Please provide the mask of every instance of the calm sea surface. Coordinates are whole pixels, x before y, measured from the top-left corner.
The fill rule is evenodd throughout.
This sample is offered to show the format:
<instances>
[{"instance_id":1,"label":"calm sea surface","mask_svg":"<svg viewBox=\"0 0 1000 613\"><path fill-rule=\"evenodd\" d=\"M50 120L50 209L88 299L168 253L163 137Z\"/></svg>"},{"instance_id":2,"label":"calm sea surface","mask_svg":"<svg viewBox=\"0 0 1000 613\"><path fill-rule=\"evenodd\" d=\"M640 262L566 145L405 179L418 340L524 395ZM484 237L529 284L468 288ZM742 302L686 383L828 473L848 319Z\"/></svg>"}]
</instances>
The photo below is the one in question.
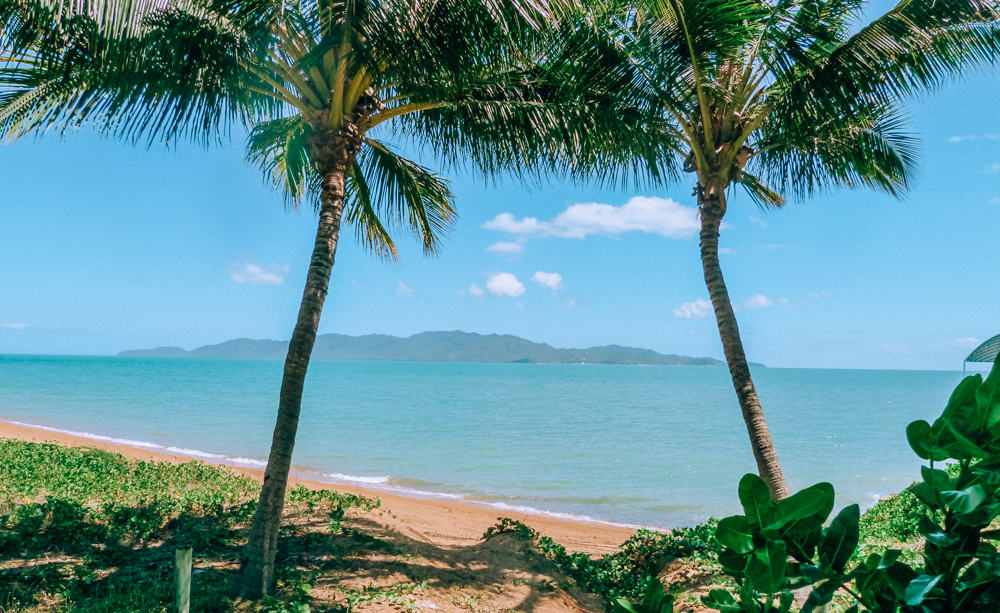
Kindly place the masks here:
<instances>
[{"instance_id":1,"label":"calm sea surface","mask_svg":"<svg viewBox=\"0 0 1000 613\"><path fill-rule=\"evenodd\" d=\"M332 480L441 497L455 497L504 508L527 507L545 512L664 527L687 524L737 511L736 484L743 473L756 471L727 369L716 367L668 367L390 362L314 362L310 368L294 459L299 471ZM105 437L214 460L262 466L270 443L282 366L281 362L0 355L0 419ZM857 502L866 505L919 479L919 461L906 444L904 429L909 420L936 418L962 374L956 372L831 370L760 368L753 373L790 484L795 489L823 480L835 484L839 505Z\"/></svg>"}]
</instances>

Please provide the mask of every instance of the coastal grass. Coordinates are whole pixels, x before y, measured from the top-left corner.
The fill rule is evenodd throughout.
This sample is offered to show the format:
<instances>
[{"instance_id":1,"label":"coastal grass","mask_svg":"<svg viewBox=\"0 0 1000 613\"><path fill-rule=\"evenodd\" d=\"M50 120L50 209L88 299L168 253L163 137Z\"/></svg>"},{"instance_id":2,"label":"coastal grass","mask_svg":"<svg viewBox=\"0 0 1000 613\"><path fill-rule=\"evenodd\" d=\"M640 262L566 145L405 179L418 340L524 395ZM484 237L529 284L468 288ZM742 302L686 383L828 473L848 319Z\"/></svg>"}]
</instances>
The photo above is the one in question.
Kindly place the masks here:
<instances>
[{"instance_id":1,"label":"coastal grass","mask_svg":"<svg viewBox=\"0 0 1000 613\"><path fill-rule=\"evenodd\" d=\"M255 513L259 483L224 467L194 461L179 464L128 460L121 455L90 448L77 448L7 439L0 441L0 611L167 611L172 598L173 550L192 546L198 559L192 603L193 611L235 611L225 596L228 584L237 569L242 530ZM352 550L371 549L375 540L344 532L339 525L347 510L370 511L379 507L379 500L331 491L292 488L287 495L289 525L283 534L286 553L279 579L279 595L264 602L262 611L284 611L286 603L301 604L309 599L294 558L309 548L310 537L296 526L296 520L319 518L324 534Z\"/></svg>"},{"instance_id":2,"label":"coastal grass","mask_svg":"<svg viewBox=\"0 0 1000 613\"><path fill-rule=\"evenodd\" d=\"M225 594L239 567L239 555L260 487L255 480L225 467L193 461L179 464L130 460L102 450L0 439L0 611L53 612L170 611L174 549L192 546L196 557L192 611L289 611L346 611L375 608L418 609L421 595L447 581L416 561L425 553L369 533L360 517L379 510L379 500L328 490L290 489L281 538L277 592L259 603L231 602ZM502 518L482 536L487 543L500 536L519 542L526 569L554 568L556 572L523 579L541 592L561 589L589 592L609 603L619 597L640 598L652 578L667 583L682 603L697 604L698 595L709 588L728 585L716 558L722 548L714 536L717 521L660 532L640 529L613 553L600 556L568 552L563 546L521 522ZM862 550L866 553L902 546L917 555L920 506L908 491L878 502L861 520ZM485 611L483 591L457 591L452 603L461 608ZM395 581L342 581L348 575L370 573L374 564L383 564Z\"/></svg>"}]
</instances>

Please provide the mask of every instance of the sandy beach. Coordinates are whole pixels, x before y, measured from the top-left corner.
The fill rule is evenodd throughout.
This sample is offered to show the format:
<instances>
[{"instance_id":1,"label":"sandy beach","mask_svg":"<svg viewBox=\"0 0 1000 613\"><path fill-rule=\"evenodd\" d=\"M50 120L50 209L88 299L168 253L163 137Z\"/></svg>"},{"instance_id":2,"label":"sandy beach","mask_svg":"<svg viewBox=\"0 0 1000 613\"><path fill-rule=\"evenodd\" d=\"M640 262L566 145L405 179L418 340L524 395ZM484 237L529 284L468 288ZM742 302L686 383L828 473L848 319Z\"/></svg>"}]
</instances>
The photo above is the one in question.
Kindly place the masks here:
<instances>
[{"instance_id":1,"label":"sandy beach","mask_svg":"<svg viewBox=\"0 0 1000 613\"><path fill-rule=\"evenodd\" d=\"M383 508L390 511L379 516L379 521L386 524L384 528L403 532L412 538L440 547L455 547L470 546L478 543L484 531L502 516L519 520L545 535L564 545L568 550L597 554L612 552L635 531L631 528L562 519L485 507L455 501L405 497L397 494L359 486L327 483L295 477L292 484L318 489L332 489L381 499ZM70 446L92 447L116 452L133 459L178 462L192 461L192 457L170 454L0 421L0 438L13 438L37 442L55 442ZM264 471L237 466L230 466L235 471L260 480Z\"/></svg>"}]
</instances>

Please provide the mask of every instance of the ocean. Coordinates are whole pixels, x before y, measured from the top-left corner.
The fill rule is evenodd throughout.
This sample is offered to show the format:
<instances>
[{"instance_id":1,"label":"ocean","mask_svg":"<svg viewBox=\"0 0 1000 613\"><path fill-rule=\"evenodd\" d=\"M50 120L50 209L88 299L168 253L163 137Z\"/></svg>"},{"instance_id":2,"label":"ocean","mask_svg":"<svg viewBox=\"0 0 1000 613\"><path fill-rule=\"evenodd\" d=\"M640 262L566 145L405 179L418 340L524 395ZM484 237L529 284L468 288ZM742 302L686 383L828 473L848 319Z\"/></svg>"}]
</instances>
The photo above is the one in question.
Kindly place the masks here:
<instances>
[{"instance_id":1,"label":"ocean","mask_svg":"<svg viewBox=\"0 0 1000 613\"><path fill-rule=\"evenodd\" d=\"M294 458L297 473L335 483L352 483L408 495L463 500L496 508L498 516L514 509L568 518L657 527L687 525L737 512L736 483L745 472L756 472L746 432L726 368L716 367L399 362L314 362L310 366ZM210 460L262 468L274 425L282 364L276 361L194 360L0 355L0 419ZM918 480L920 461L907 446L904 430L909 421L939 416L961 372L758 368L753 373L784 469L793 490L824 480L835 484L838 507L855 502L865 506Z\"/></svg>"}]
</instances>

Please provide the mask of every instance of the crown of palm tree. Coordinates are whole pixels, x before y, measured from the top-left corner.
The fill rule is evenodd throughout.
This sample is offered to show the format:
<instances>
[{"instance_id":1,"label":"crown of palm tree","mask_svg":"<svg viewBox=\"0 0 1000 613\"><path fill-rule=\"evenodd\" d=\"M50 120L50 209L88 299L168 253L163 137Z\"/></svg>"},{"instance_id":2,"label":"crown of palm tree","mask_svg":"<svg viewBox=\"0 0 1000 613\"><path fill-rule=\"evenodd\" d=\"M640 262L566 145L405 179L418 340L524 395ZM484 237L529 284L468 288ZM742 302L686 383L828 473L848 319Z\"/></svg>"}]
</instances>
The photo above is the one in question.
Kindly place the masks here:
<instances>
[{"instance_id":1,"label":"crown of palm tree","mask_svg":"<svg viewBox=\"0 0 1000 613\"><path fill-rule=\"evenodd\" d=\"M603 19L614 22L620 35L623 60L632 64L634 87L646 113L666 120L659 145L667 158L659 164L698 173L702 189L739 183L760 206L782 206L785 195L801 196L833 186L867 186L898 194L905 189L915 160L915 139L908 131L901 102L910 95L932 88L968 69L993 63L1000 55L1000 5L993 0L904 0L884 15L861 27L863 0L644 0L617 4L604 3Z\"/></svg>"},{"instance_id":2,"label":"crown of palm tree","mask_svg":"<svg viewBox=\"0 0 1000 613\"><path fill-rule=\"evenodd\" d=\"M556 170L611 176L622 168L607 162L629 147L635 160L653 157L644 130L628 131L612 98L628 74L614 71L612 48L593 48L589 31L568 19L551 28L555 15L569 17L571 6L551 1L387 0L295 1L251 0L137 0L132 4L107 1L0 0L0 45L8 51L0 76L0 135L15 138L47 130L89 125L131 140L174 141L185 137L208 143L225 137L233 124L249 127L248 155L285 194L292 205L316 198L324 165L333 163L330 146L342 136L358 140L349 172L346 216L365 245L381 256L396 257L391 227L411 229L430 253L455 215L447 182L423 166L405 158L383 140L387 135L405 139L453 164L470 163L491 175L511 170L523 175ZM636 176L657 172L656 164L636 162ZM642 120L634 113L632 127Z\"/></svg>"}]
</instances>

